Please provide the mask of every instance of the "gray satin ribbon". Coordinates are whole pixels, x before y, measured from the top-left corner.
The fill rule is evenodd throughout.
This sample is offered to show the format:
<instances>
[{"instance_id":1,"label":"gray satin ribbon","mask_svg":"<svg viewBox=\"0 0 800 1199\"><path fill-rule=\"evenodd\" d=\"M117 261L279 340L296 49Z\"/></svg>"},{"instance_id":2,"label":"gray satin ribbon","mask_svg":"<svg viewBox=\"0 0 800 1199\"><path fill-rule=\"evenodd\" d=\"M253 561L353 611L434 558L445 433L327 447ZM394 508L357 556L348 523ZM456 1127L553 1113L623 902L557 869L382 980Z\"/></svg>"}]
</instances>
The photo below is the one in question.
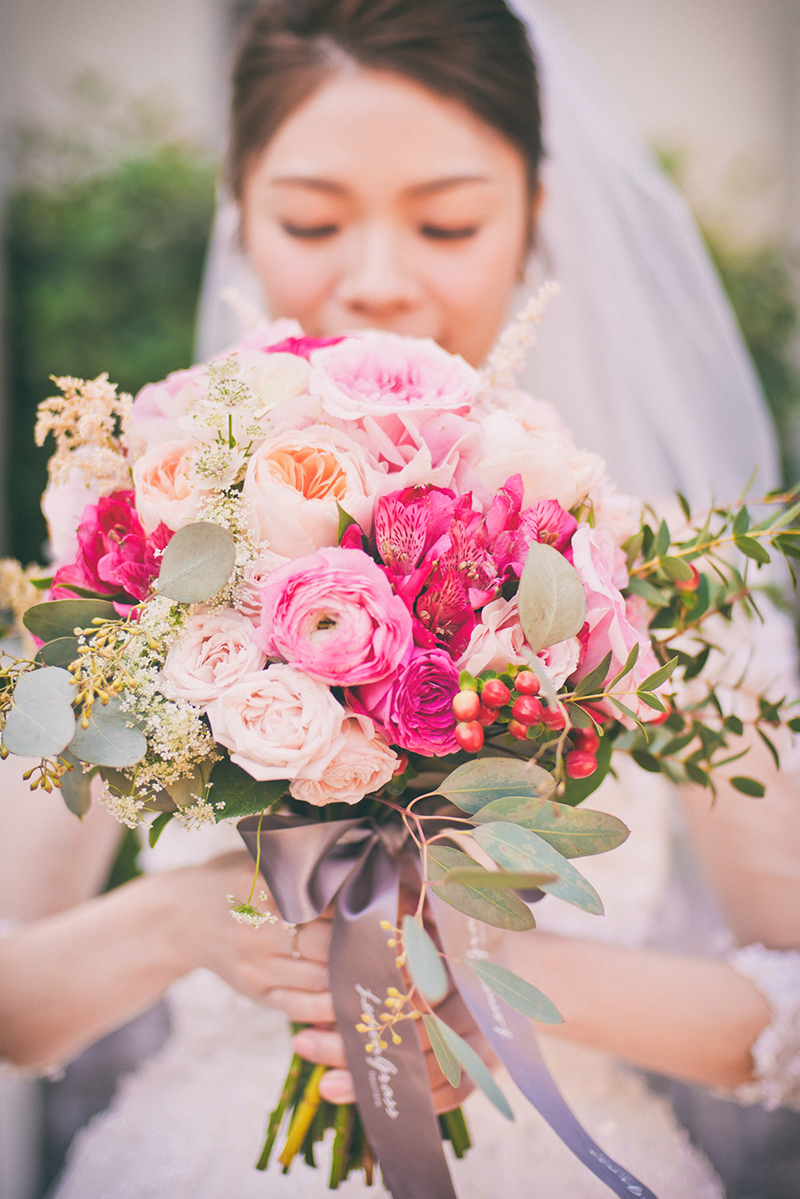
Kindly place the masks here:
<instances>
[{"instance_id":1,"label":"gray satin ribbon","mask_svg":"<svg viewBox=\"0 0 800 1199\"><path fill-rule=\"evenodd\" d=\"M354 1029L370 1005L378 1016L389 986L404 987L380 921L396 924L398 909L398 839L392 844L371 819L319 823L295 817L263 816L261 828L261 870L284 920L300 924L318 917L335 898L330 964L333 1003L367 1136L380 1164L385 1184L395 1199L456 1199L442 1145L423 1056L413 1027L405 1026L401 1045L366 1054L366 1038ZM572 1114L545 1065L530 1021L503 1002L460 959L488 956L486 926L463 916L430 892L430 898L452 977L475 1021L518 1087L574 1154L615 1193L625 1199L657 1199L652 1192L601 1151ZM247 817L237 826L254 860L257 852L258 817Z\"/></svg>"}]
</instances>

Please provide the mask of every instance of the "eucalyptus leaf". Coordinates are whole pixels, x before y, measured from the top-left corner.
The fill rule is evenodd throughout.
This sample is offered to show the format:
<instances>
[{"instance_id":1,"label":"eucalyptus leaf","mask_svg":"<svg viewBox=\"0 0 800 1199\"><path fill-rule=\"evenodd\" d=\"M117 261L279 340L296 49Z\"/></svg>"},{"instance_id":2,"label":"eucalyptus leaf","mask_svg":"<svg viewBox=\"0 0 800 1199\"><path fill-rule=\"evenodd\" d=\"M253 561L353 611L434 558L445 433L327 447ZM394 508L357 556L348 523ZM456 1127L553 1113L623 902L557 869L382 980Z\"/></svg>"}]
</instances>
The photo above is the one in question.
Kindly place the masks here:
<instances>
[{"instance_id":1,"label":"eucalyptus leaf","mask_svg":"<svg viewBox=\"0 0 800 1199\"><path fill-rule=\"evenodd\" d=\"M575 569L557 550L545 543L532 542L526 560L520 580L517 596L519 619L527 641L534 653L576 635L584 624L586 613L586 600L583 586Z\"/></svg>"},{"instance_id":2,"label":"eucalyptus leaf","mask_svg":"<svg viewBox=\"0 0 800 1199\"><path fill-rule=\"evenodd\" d=\"M61 795L67 808L81 819L89 809L91 802L91 778L89 772L84 771L83 764L65 749L59 756L70 763L74 769L65 773L61 779Z\"/></svg>"},{"instance_id":3,"label":"eucalyptus leaf","mask_svg":"<svg viewBox=\"0 0 800 1199\"><path fill-rule=\"evenodd\" d=\"M548 800L538 800L521 797L509 797L493 802L479 810L474 817L476 822L482 824L500 820L515 824L534 832L566 858L593 855L610 851L624 842L629 835L629 829L616 817L597 810L578 808Z\"/></svg>"},{"instance_id":4,"label":"eucalyptus leaf","mask_svg":"<svg viewBox=\"0 0 800 1199\"><path fill-rule=\"evenodd\" d=\"M192 776L183 777L170 784L165 788L173 801L180 808L194 805L203 797L204 787L204 778L199 766L195 766Z\"/></svg>"},{"instance_id":5,"label":"eucalyptus leaf","mask_svg":"<svg viewBox=\"0 0 800 1199\"><path fill-rule=\"evenodd\" d=\"M78 599L49 601L31 606L23 615L23 623L32 634L44 642L48 642L64 637L73 637L75 628L89 629L95 619L112 620L120 619L113 606L110 602L100 600Z\"/></svg>"},{"instance_id":6,"label":"eucalyptus leaf","mask_svg":"<svg viewBox=\"0 0 800 1199\"><path fill-rule=\"evenodd\" d=\"M156 587L158 593L178 602L187 603L202 602L216 595L227 583L234 568L236 556L236 544L230 532L213 522L201 521L184 527L175 533L164 551Z\"/></svg>"},{"instance_id":7,"label":"eucalyptus leaf","mask_svg":"<svg viewBox=\"0 0 800 1199\"><path fill-rule=\"evenodd\" d=\"M510 1120L514 1121L514 1116L503 1094L491 1073L475 1051L456 1033L437 1016L433 1015L429 1018L435 1022L443 1040L461 1065L499 1111Z\"/></svg>"},{"instance_id":8,"label":"eucalyptus leaf","mask_svg":"<svg viewBox=\"0 0 800 1199\"><path fill-rule=\"evenodd\" d=\"M556 873L559 877L556 882L543 884L541 889L593 914L603 914L603 905L595 889L563 856L544 840L528 830L507 822L495 822L477 827L473 835L478 844L504 869L512 871L536 872L540 871Z\"/></svg>"},{"instance_id":9,"label":"eucalyptus leaf","mask_svg":"<svg viewBox=\"0 0 800 1199\"><path fill-rule=\"evenodd\" d=\"M448 977L438 950L432 939L424 928L420 920L410 915L404 915L402 923L402 932L403 944L406 955L406 966L411 977L418 989L429 1002L436 1003L444 998L448 990Z\"/></svg>"},{"instance_id":10,"label":"eucalyptus leaf","mask_svg":"<svg viewBox=\"0 0 800 1199\"><path fill-rule=\"evenodd\" d=\"M134 725L131 714L122 710L119 699L111 698L107 705L94 704L88 726L85 730L79 723L68 749L81 761L118 769L134 766L143 758L147 751L147 741L142 731Z\"/></svg>"},{"instance_id":11,"label":"eucalyptus leaf","mask_svg":"<svg viewBox=\"0 0 800 1199\"><path fill-rule=\"evenodd\" d=\"M288 790L290 780L283 780L262 782L257 780L229 759L224 759L214 765L210 776L211 788L209 799L217 821L257 814L277 803Z\"/></svg>"},{"instance_id":12,"label":"eucalyptus leaf","mask_svg":"<svg viewBox=\"0 0 800 1199\"><path fill-rule=\"evenodd\" d=\"M131 778L120 770L110 767L100 766L99 771L100 776L114 793L123 796L129 796L133 794L134 784ZM160 788L146 796L147 808L164 814L168 813L173 814L177 810L177 806L166 791Z\"/></svg>"},{"instance_id":13,"label":"eucalyptus leaf","mask_svg":"<svg viewBox=\"0 0 800 1199\"><path fill-rule=\"evenodd\" d=\"M487 878L491 880L492 872L477 866L473 859L459 850L440 845L428 848L428 876L432 889L437 896L452 907L468 916L493 926L515 931L525 931L535 927L535 920L526 904L513 893L483 885ZM448 873L455 870L469 871L476 881L465 884L442 883Z\"/></svg>"},{"instance_id":14,"label":"eucalyptus leaf","mask_svg":"<svg viewBox=\"0 0 800 1199\"><path fill-rule=\"evenodd\" d=\"M539 990L507 969L492 962L468 958L465 963L491 990L510 1006L524 1015L543 1023L558 1024L565 1022L563 1017L553 1003Z\"/></svg>"},{"instance_id":15,"label":"eucalyptus leaf","mask_svg":"<svg viewBox=\"0 0 800 1199\"><path fill-rule=\"evenodd\" d=\"M76 725L72 704L75 694L71 675L64 669L57 667L45 667L22 674L15 687L12 704L3 732L3 744L10 753L37 758L57 756L70 744Z\"/></svg>"},{"instance_id":16,"label":"eucalyptus leaf","mask_svg":"<svg viewBox=\"0 0 800 1199\"><path fill-rule=\"evenodd\" d=\"M461 1064L442 1034L436 1017L431 1015L423 1014L423 1022L436 1058L445 1077L453 1088L458 1087L461 1081Z\"/></svg>"},{"instance_id":17,"label":"eucalyptus leaf","mask_svg":"<svg viewBox=\"0 0 800 1199\"><path fill-rule=\"evenodd\" d=\"M556 782L548 772L534 763L524 762L515 758L481 758L472 760L455 769L439 786L437 792L444 795L465 812L472 813L494 800L511 795L547 798L555 792Z\"/></svg>"},{"instance_id":18,"label":"eucalyptus leaf","mask_svg":"<svg viewBox=\"0 0 800 1199\"><path fill-rule=\"evenodd\" d=\"M546 883L556 881L558 876L552 873L541 872L535 873L531 872L487 871L477 865L470 868L459 868L448 873L443 880L443 884L479 884L484 889L525 891L540 888Z\"/></svg>"},{"instance_id":19,"label":"eucalyptus leaf","mask_svg":"<svg viewBox=\"0 0 800 1199\"><path fill-rule=\"evenodd\" d=\"M44 644L37 652L37 658L46 666L50 666L66 668L78 659L78 639L73 636L58 637Z\"/></svg>"}]
</instances>

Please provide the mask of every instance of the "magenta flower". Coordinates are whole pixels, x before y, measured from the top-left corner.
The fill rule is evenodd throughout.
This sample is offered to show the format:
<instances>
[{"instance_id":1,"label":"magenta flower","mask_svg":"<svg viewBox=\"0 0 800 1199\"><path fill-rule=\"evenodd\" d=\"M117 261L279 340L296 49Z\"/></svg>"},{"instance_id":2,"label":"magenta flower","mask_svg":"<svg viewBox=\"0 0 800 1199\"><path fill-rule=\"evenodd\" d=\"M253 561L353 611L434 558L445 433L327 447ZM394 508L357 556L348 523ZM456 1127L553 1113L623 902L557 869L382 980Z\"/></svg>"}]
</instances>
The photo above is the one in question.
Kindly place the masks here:
<instances>
[{"instance_id":1,"label":"magenta flower","mask_svg":"<svg viewBox=\"0 0 800 1199\"><path fill-rule=\"evenodd\" d=\"M344 337L317 338L302 336L290 336L279 342L265 347L265 353L289 353L309 360L312 352L317 349L328 346L335 345L344 340Z\"/></svg>"},{"instance_id":2,"label":"magenta flower","mask_svg":"<svg viewBox=\"0 0 800 1199\"><path fill-rule=\"evenodd\" d=\"M538 502L528 511L536 528L536 540L552 546L563 554L568 547L577 528L577 521L570 513L564 510L556 500Z\"/></svg>"},{"instance_id":3,"label":"magenta flower","mask_svg":"<svg viewBox=\"0 0 800 1199\"><path fill-rule=\"evenodd\" d=\"M451 703L459 689L458 672L448 654L443 649L415 647L406 658L395 679L361 687L347 695L354 709L370 716L382 729L388 742L410 751L434 757L457 751L458 745L454 733L456 723Z\"/></svg>"},{"instance_id":4,"label":"magenta flower","mask_svg":"<svg viewBox=\"0 0 800 1199\"><path fill-rule=\"evenodd\" d=\"M453 659L459 658L466 648L476 621L469 595L460 572L451 569L436 572L430 583L417 600L415 610L418 624L430 635L430 639L419 637L415 626L415 639L418 644L430 644L431 639L444 644Z\"/></svg>"},{"instance_id":5,"label":"magenta flower","mask_svg":"<svg viewBox=\"0 0 800 1199\"><path fill-rule=\"evenodd\" d=\"M374 512L374 524L377 552L386 566L386 572L397 593L410 605L419 593L434 566L436 559L450 544L448 533L452 524L456 498L450 491L431 486L408 487L383 497L377 501Z\"/></svg>"}]
</instances>

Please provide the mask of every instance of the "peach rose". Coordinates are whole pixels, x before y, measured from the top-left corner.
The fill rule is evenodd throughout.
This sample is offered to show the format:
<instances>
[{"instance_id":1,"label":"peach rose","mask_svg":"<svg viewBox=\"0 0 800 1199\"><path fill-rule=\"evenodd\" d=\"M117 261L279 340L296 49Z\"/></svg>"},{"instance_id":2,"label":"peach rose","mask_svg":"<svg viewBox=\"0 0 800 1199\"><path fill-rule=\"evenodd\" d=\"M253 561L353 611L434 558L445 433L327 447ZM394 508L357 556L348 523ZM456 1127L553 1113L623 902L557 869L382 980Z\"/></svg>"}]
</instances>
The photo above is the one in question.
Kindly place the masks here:
<instances>
[{"instance_id":1,"label":"peach rose","mask_svg":"<svg viewBox=\"0 0 800 1199\"><path fill-rule=\"evenodd\" d=\"M371 530L375 488L374 477L364 450L345 434L326 426L313 426L301 432L289 432L266 439L250 458L242 494L249 506L251 526L259 539L265 541L272 552L293 559L324 546L336 546L340 504L367 533Z\"/></svg>"},{"instance_id":2,"label":"peach rose","mask_svg":"<svg viewBox=\"0 0 800 1199\"><path fill-rule=\"evenodd\" d=\"M229 749L232 760L258 781L311 779L320 780L331 762L345 745L342 729L345 712L327 686L286 665L274 664L265 669L247 675L225 690L206 711L215 740Z\"/></svg>"},{"instance_id":3,"label":"peach rose","mask_svg":"<svg viewBox=\"0 0 800 1199\"><path fill-rule=\"evenodd\" d=\"M263 669L267 660L266 655L252 639L254 625L243 615L231 608L221 612L197 614L189 619L177 643L170 649L164 667L164 676L171 695L184 699L204 709L222 694L222 692L245 675Z\"/></svg>"},{"instance_id":4,"label":"peach rose","mask_svg":"<svg viewBox=\"0 0 800 1199\"><path fill-rule=\"evenodd\" d=\"M168 442L153 449L135 462L133 470L137 512L146 533L151 534L162 521L174 531L196 520L199 502L203 494L190 483L191 458L196 449L196 442L185 440Z\"/></svg>"},{"instance_id":5,"label":"peach rose","mask_svg":"<svg viewBox=\"0 0 800 1199\"><path fill-rule=\"evenodd\" d=\"M365 796L384 786L392 777L399 761L398 756L375 729L373 722L364 716L347 716L343 726L345 744L328 766L322 779L317 780L303 779L293 782L290 791L295 798L316 806L323 806L329 803L357 803Z\"/></svg>"}]
</instances>

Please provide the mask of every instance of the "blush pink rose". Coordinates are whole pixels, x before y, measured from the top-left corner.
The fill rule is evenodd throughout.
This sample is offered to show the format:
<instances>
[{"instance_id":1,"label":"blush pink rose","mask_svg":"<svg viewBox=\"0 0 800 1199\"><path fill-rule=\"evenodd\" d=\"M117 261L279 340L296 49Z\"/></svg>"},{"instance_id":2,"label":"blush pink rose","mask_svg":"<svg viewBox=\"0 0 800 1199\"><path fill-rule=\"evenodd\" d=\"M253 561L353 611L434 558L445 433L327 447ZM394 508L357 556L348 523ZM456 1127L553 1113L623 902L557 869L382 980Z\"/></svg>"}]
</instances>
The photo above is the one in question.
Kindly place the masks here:
<instances>
[{"instance_id":1,"label":"blush pink rose","mask_svg":"<svg viewBox=\"0 0 800 1199\"><path fill-rule=\"evenodd\" d=\"M417 408L467 411L477 393L479 380L476 371L460 356L447 353L432 340L399 336L395 334L370 331L313 352L310 359L314 368L309 389L321 396L324 409L332 416L348 419L372 413L380 415Z\"/></svg>"},{"instance_id":2,"label":"blush pink rose","mask_svg":"<svg viewBox=\"0 0 800 1199\"><path fill-rule=\"evenodd\" d=\"M237 609L255 623L259 620L262 606L261 591L273 571L278 567L286 564L291 559L265 550L257 560L251 563L245 568L241 587L237 599Z\"/></svg>"},{"instance_id":3,"label":"blush pink rose","mask_svg":"<svg viewBox=\"0 0 800 1199\"><path fill-rule=\"evenodd\" d=\"M332 803L357 803L365 796L378 790L390 781L398 764L398 756L389 746L370 720L362 716L347 716L343 726L345 744L328 766L321 780L299 779L292 783L290 791L294 798L319 807Z\"/></svg>"},{"instance_id":4,"label":"blush pink rose","mask_svg":"<svg viewBox=\"0 0 800 1199\"><path fill-rule=\"evenodd\" d=\"M299 558L272 572L262 590L261 626L254 636L269 656L276 655L330 685L351 686L375 682L395 673L412 640L412 618L403 600L395 594L383 571L362 550L337 547Z\"/></svg>"},{"instance_id":5,"label":"blush pink rose","mask_svg":"<svg viewBox=\"0 0 800 1199\"><path fill-rule=\"evenodd\" d=\"M488 669L502 672L508 664L523 665L525 661L524 649L526 642L519 620L516 597L508 601L501 597L486 604L481 610L480 621L473 629L466 649L457 662L459 671L466 670L475 676Z\"/></svg>"},{"instance_id":6,"label":"blush pink rose","mask_svg":"<svg viewBox=\"0 0 800 1199\"><path fill-rule=\"evenodd\" d=\"M291 431L266 439L250 458L243 488L243 496L248 505L253 530L272 552L292 559L310 553L323 546L336 546L340 504L367 533L371 530L375 489L373 475L364 450L345 434L326 426L313 426L301 432Z\"/></svg>"},{"instance_id":7,"label":"blush pink rose","mask_svg":"<svg viewBox=\"0 0 800 1199\"><path fill-rule=\"evenodd\" d=\"M327 686L287 665L275 664L263 670L245 676L227 689L206 711L215 740L228 748L233 761L258 781L312 779L321 780L328 766L344 746L343 724L345 712Z\"/></svg>"},{"instance_id":8,"label":"blush pink rose","mask_svg":"<svg viewBox=\"0 0 800 1199\"><path fill-rule=\"evenodd\" d=\"M204 709L245 675L261 670L266 664L266 656L253 638L254 626L244 615L231 608L221 612L197 614L189 619L178 641L168 653L163 672L170 695L184 699Z\"/></svg>"},{"instance_id":9,"label":"blush pink rose","mask_svg":"<svg viewBox=\"0 0 800 1199\"><path fill-rule=\"evenodd\" d=\"M171 530L175 531L196 520L200 501L204 493L190 483L191 459L197 445L193 440L170 441L155 448L136 461L133 470L137 513L146 532L151 534L162 521Z\"/></svg>"}]
</instances>

